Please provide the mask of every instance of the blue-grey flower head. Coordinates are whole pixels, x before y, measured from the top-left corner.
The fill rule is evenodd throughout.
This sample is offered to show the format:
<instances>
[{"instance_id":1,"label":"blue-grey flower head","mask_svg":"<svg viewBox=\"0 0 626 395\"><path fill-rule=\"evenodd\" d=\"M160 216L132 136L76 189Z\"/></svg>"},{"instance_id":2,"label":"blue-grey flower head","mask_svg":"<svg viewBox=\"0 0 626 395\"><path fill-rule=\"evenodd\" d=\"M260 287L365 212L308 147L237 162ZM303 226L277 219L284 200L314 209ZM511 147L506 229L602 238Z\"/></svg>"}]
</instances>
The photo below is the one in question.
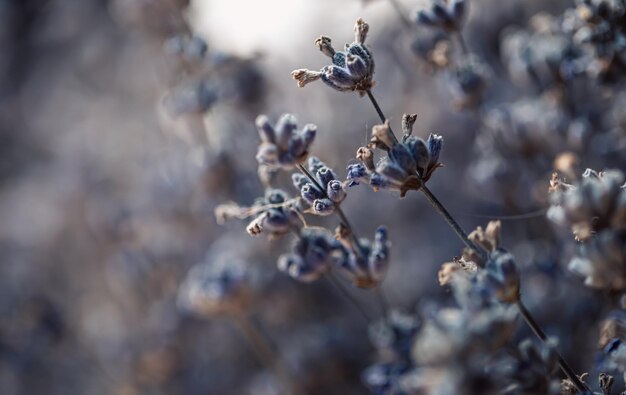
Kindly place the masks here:
<instances>
[{"instance_id":1,"label":"blue-grey flower head","mask_svg":"<svg viewBox=\"0 0 626 395\"><path fill-rule=\"evenodd\" d=\"M584 277L585 285L594 288L617 291L626 290L626 186L623 172L616 170L597 172L588 168L583 175L582 180L572 185L560 183L553 175L551 196L552 204L546 216L552 221L571 230L579 244L576 255L571 259L568 266L570 270Z\"/></svg>"},{"instance_id":2,"label":"blue-grey flower head","mask_svg":"<svg viewBox=\"0 0 626 395\"><path fill-rule=\"evenodd\" d=\"M177 117L188 114L201 114L209 110L218 99L218 93L216 87L209 81L202 79L200 80L187 81L176 86L167 94L163 100L163 105L170 116Z\"/></svg>"},{"instance_id":3,"label":"blue-grey flower head","mask_svg":"<svg viewBox=\"0 0 626 395\"><path fill-rule=\"evenodd\" d=\"M246 265L239 261L228 259L219 259L215 261L205 261L191 268L185 280L180 287L178 295L178 303L180 308L203 317L208 317L218 314L238 312L245 308L248 299L250 278Z\"/></svg>"},{"instance_id":4,"label":"blue-grey flower head","mask_svg":"<svg viewBox=\"0 0 626 395\"><path fill-rule=\"evenodd\" d=\"M467 4L467 0L431 0L429 6L417 12L416 17L416 22L421 25L443 29L449 32L460 30L466 13Z\"/></svg>"},{"instance_id":5,"label":"blue-grey flower head","mask_svg":"<svg viewBox=\"0 0 626 395\"><path fill-rule=\"evenodd\" d=\"M289 169L305 161L308 155L309 149L315 138L317 127L312 124L306 124L302 130L298 130L297 121L294 115L288 114L284 114L280 118L276 125L272 126L267 116L263 115L257 117L256 124L261 140L256 157L259 164L272 168L276 168Z\"/></svg>"},{"instance_id":6,"label":"blue-grey flower head","mask_svg":"<svg viewBox=\"0 0 626 395\"><path fill-rule=\"evenodd\" d=\"M391 244L388 238L388 233L386 227L380 226L376 231L374 240L361 239L357 245L352 237L345 229L341 229L336 232L336 238L344 245L345 251L343 258L336 261L340 267L350 280L357 286L361 288L371 288L376 286L383 280L389 265L389 256Z\"/></svg>"},{"instance_id":7,"label":"blue-grey flower head","mask_svg":"<svg viewBox=\"0 0 626 395\"><path fill-rule=\"evenodd\" d=\"M478 272L478 278L482 285L500 301L504 303L515 303L519 301L520 295L520 276L513 255L502 249L499 249L491 253L484 269Z\"/></svg>"},{"instance_id":8,"label":"blue-grey flower head","mask_svg":"<svg viewBox=\"0 0 626 395\"><path fill-rule=\"evenodd\" d=\"M401 198L410 190L418 190L422 184L430 179L434 171L443 165L438 161L443 145L443 137L432 133L426 142L420 138L411 135L416 116L405 114L402 125L404 135L401 141L397 140L392 133L388 122L372 127L372 137L368 146L359 148L356 157L360 164L353 164L348 167L348 181L350 186L365 182L370 184L374 190L385 189L400 192ZM377 163L374 162L373 148L377 148L387 152L387 156L379 159Z\"/></svg>"},{"instance_id":9,"label":"blue-grey flower head","mask_svg":"<svg viewBox=\"0 0 626 395\"><path fill-rule=\"evenodd\" d=\"M292 252L284 254L279 257L278 264L279 270L287 273L296 280L304 282L311 282L316 280L331 270L334 261L341 247L331 234L327 230L319 228L304 228L292 247Z\"/></svg>"},{"instance_id":10,"label":"blue-grey flower head","mask_svg":"<svg viewBox=\"0 0 626 395\"><path fill-rule=\"evenodd\" d=\"M486 64L477 57L472 55L461 58L456 66L452 68L449 78L450 82L450 86L452 93L455 97L454 103L456 107L461 109L470 108L474 108L482 102L482 98L490 76L490 72Z\"/></svg>"},{"instance_id":11,"label":"blue-grey flower head","mask_svg":"<svg viewBox=\"0 0 626 395\"><path fill-rule=\"evenodd\" d=\"M253 217L246 229L249 235L256 236L266 232L272 238L286 234L299 226L300 222L300 214L301 209L299 199L291 199L283 190L268 188L265 193L264 197L258 198L251 207L242 207L234 203L228 203L220 205L216 208L215 213L218 224L220 224L231 218L236 218L243 219Z\"/></svg>"},{"instance_id":12,"label":"blue-grey flower head","mask_svg":"<svg viewBox=\"0 0 626 395\"><path fill-rule=\"evenodd\" d=\"M315 183L306 176L302 174L292 174L292 180L295 188L299 190L302 199L310 205L311 209L314 214L323 216L332 214L335 210L335 206L345 200L346 194L343 183L339 181L334 171L316 157L313 156L308 159L308 172L314 177Z\"/></svg>"},{"instance_id":13,"label":"blue-grey flower head","mask_svg":"<svg viewBox=\"0 0 626 395\"><path fill-rule=\"evenodd\" d=\"M355 39L353 43L347 44L344 51L336 51L332 46L330 37L320 36L315 42L321 52L331 58L332 64L325 66L319 71L313 71L306 69L295 70L291 73L293 78L298 81L298 86L303 87L309 83L320 79L329 86L340 91L356 91L362 95L373 87L374 60L369 50L364 44L369 29L369 25L360 18L355 23Z\"/></svg>"}]
</instances>

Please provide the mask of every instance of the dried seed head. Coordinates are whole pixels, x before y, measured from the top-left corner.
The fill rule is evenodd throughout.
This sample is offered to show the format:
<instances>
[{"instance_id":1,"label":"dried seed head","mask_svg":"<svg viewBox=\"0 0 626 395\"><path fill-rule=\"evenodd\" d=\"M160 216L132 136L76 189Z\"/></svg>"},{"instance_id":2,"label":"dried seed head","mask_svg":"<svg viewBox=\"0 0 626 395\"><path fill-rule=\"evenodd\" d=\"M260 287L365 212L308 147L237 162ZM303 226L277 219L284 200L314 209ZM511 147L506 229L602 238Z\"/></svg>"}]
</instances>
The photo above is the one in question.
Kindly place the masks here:
<instances>
[{"instance_id":1,"label":"dried seed head","mask_svg":"<svg viewBox=\"0 0 626 395\"><path fill-rule=\"evenodd\" d=\"M314 71L306 69L299 69L291 72L292 77L296 80L299 87L303 87L312 82L316 81L321 78L322 73L318 71Z\"/></svg>"},{"instance_id":2,"label":"dried seed head","mask_svg":"<svg viewBox=\"0 0 626 395\"><path fill-rule=\"evenodd\" d=\"M412 134L413 128L414 125L417 119L417 114L404 114L402 118L402 128L404 136L405 139Z\"/></svg>"},{"instance_id":3,"label":"dried seed head","mask_svg":"<svg viewBox=\"0 0 626 395\"><path fill-rule=\"evenodd\" d=\"M364 22L362 18L358 18L356 21L354 29L355 33L355 42L359 44L364 44L365 41L369 30L369 25L365 22Z\"/></svg>"},{"instance_id":4,"label":"dried seed head","mask_svg":"<svg viewBox=\"0 0 626 395\"><path fill-rule=\"evenodd\" d=\"M392 133L391 133L388 120L386 120L384 124L374 125L372 128L372 135L370 143L373 147L385 150L389 150L395 143Z\"/></svg>"},{"instance_id":5,"label":"dried seed head","mask_svg":"<svg viewBox=\"0 0 626 395\"><path fill-rule=\"evenodd\" d=\"M323 53L332 59L334 56L336 52L332 46L331 42L331 38L327 36L321 36L316 39L314 43L320 50Z\"/></svg>"}]
</instances>

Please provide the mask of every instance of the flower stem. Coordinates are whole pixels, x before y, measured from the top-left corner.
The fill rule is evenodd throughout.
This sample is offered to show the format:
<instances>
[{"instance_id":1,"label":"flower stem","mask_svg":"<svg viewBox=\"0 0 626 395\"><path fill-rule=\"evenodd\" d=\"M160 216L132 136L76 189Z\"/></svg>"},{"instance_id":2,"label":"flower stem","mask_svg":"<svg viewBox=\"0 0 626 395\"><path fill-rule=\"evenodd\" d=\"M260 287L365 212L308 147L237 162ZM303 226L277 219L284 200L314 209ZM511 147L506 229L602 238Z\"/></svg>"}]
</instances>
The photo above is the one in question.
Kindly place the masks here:
<instances>
[{"instance_id":1,"label":"flower stem","mask_svg":"<svg viewBox=\"0 0 626 395\"><path fill-rule=\"evenodd\" d=\"M444 219L462 242L469 248L475 251L486 262L488 258L485 251L470 240L468 236L444 206L428 188L423 183L420 190L425 196L429 202Z\"/></svg>"},{"instance_id":2,"label":"flower stem","mask_svg":"<svg viewBox=\"0 0 626 395\"><path fill-rule=\"evenodd\" d=\"M351 303L364 319L368 325L372 320L367 312L361 305L343 285L339 279L330 271L326 276L328 280L337 291L346 299Z\"/></svg>"},{"instance_id":3,"label":"flower stem","mask_svg":"<svg viewBox=\"0 0 626 395\"><path fill-rule=\"evenodd\" d=\"M467 48L466 42L460 30L455 34L456 36L458 41L463 55L468 55L469 53L468 46Z\"/></svg>"},{"instance_id":4,"label":"flower stem","mask_svg":"<svg viewBox=\"0 0 626 395\"><path fill-rule=\"evenodd\" d=\"M545 344L547 340L547 336L526 307L520 299L516 304L520 313L527 324L538 338ZM590 391L589 387L581 381L559 352L555 349L558 359L559 367L563 372L574 384L580 392Z\"/></svg>"},{"instance_id":5,"label":"flower stem","mask_svg":"<svg viewBox=\"0 0 626 395\"><path fill-rule=\"evenodd\" d=\"M267 367L272 370L285 389L289 393L297 395L303 395L304 393L297 383L293 379L287 368L281 359L276 354L267 336L260 327L258 323L246 314L235 314L233 317L235 322L250 344L251 347L263 364Z\"/></svg>"},{"instance_id":6,"label":"flower stem","mask_svg":"<svg viewBox=\"0 0 626 395\"><path fill-rule=\"evenodd\" d=\"M389 311L390 313L389 303L387 298L382 288L382 284L378 284L373 290L376 294L380 304L382 312L383 317L385 321L389 319Z\"/></svg>"}]
</instances>

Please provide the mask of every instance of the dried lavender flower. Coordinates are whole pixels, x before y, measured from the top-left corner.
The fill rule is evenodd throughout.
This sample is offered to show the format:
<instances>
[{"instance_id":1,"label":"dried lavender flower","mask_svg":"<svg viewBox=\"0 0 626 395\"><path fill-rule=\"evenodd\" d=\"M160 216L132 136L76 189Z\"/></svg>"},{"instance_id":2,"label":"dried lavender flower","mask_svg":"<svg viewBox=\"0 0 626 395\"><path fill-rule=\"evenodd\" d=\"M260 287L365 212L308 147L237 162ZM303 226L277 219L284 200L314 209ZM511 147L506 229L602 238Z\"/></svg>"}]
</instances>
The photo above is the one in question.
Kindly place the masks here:
<instances>
[{"instance_id":1,"label":"dried lavender flower","mask_svg":"<svg viewBox=\"0 0 626 395\"><path fill-rule=\"evenodd\" d=\"M268 188L265 193L264 197L258 198L251 207L242 207L235 203L228 203L220 205L215 209L215 213L218 224L224 223L227 219L234 218L244 219L254 217L245 229L252 236L256 236L262 233L267 233L273 238L283 235L298 228L300 221L300 215L301 209L299 199L290 199L287 193L279 189Z\"/></svg>"},{"instance_id":2,"label":"dried lavender flower","mask_svg":"<svg viewBox=\"0 0 626 395\"><path fill-rule=\"evenodd\" d=\"M291 73L293 78L298 81L298 86L303 87L309 83L320 79L329 86L340 91L355 91L362 95L370 89L373 85L374 61L369 50L364 44L370 26L360 18L355 23L355 39L353 43L347 44L344 51L336 51L332 46L330 37L320 36L315 42L321 52L331 58L332 64L323 67L319 72L306 69L295 70Z\"/></svg>"},{"instance_id":3,"label":"dried lavender flower","mask_svg":"<svg viewBox=\"0 0 626 395\"><path fill-rule=\"evenodd\" d=\"M272 168L290 169L296 165L305 161L308 155L308 151L315 138L317 127L312 124L305 125L303 129L298 132L297 121L294 115L288 114L283 114L274 126L271 125L267 116L263 115L258 116L256 120L256 125L261 139L261 143L258 149L256 157L259 164Z\"/></svg>"},{"instance_id":4,"label":"dried lavender flower","mask_svg":"<svg viewBox=\"0 0 626 395\"><path fill-rule=\"evenodd\" d=\"M357 185L361 182L369 183L375 190L386 189L400 192L401 198L410 190L419 190L423 182L428 181L435 170L443 165L438 161L443 145L443 137L432 133L426 142L420 138L411 135L415 115L406 115L403 119L403 126L404 136L402 142L396 141L390 130L388 122L380 125L375 125L372 129L372 136L368 147L361 147L357 152L357 158L362 164L349 165L347 178L350 186ZM383 157L374 165L372 148L377 148L387 152L387 157Z\"/></svg>"},{"instance_id":5,"label":"dried lavender flower","mask_svg":"<svg viewBox=\"0 0 626 395\"><path fill-rule=\"evenodd\" d=\"M206 261L196 265L190 269L185 280L180 287L178 295L178 304L181 309L195 314L199 316L207 318L217 314L236 313L241 312L247 304L249 292L249 275L246 265L239 261L226 258L210 261Z\"/></svg>"},{"instance_id":6,"label":"dried lavender flower","mask_svg":"<svg viewBox=\"0 0 626 395\"><path fill-rule=\"evenodd\" d=\"M376 231L373 243L366 239L361 239L357 246L349 233L340 231L336 232L338 240L346 247L346 252L343 259L337 261L338 265L348 277L357 287L364 288L370 288L375 287L383 280L389 264L389 255L391 244L388 239L388 233L385 227L381 226Z\"/></svg>"},{"instance_id":7,"label":"dried lavender flower","mask_svg":"<svg viewBox=\"0 0 626 395\"><path fill-rule=\"evenodd\" d=\"M473 55L462 57L450 71L449 79L452 92L455 97L454 102L455 106L461 109L474 108L482 103L483 95L487 85L487 81L489 80L490 72L486 64L477 57Z\"/></svg>"},{"instance_id":8,"label":"dried lavender flower","mask_svg":"<svg viewBox=\"0 0 626 395\"><path fill-rule=\"evenodd\" d=\"M278 269L287 273L293 278L302 282L311 282L316 280L328 272L341 252L341 245L333 238L331 233L324 229L318 228L304 228L301 232L298 238L294 242L291 253L281 255L278 260Z\"/></svg>"}]
</instances>

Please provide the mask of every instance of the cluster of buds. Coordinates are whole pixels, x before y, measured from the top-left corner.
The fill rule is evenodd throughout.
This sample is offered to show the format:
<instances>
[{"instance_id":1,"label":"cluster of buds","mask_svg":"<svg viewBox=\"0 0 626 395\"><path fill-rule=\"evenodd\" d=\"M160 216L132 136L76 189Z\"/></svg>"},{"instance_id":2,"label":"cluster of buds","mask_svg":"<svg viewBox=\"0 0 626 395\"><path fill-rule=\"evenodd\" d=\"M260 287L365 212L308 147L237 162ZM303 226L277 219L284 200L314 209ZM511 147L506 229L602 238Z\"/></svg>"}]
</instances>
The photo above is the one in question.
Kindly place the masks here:
<instances>
[{"instance_id":1,"label":"cluster of buds","mask_svg":"<svg viewBox=\"0 0 626 395\"><path fill-rule=\"evenodd\" d=\"M411 134L417 116L405 114L402 121L402 127L404 134L401 142L397 141L390 128L388 122L372 127L372 137L368 146L359 148L356 157L360 163L352 164L348 167L348 177L349 185L356 185L362 182L369 183L375 190L386 189L400 192L401 198L410 190L417 190L430 179L434 171L443 165L439 162L439 158L443 144L443 137L432 133L426 141ZM375 165L373 148L377 148L387 152L387 156L382 158Z\"/></svg>"},{"instance_id":2,"label":"cluster of buds","mask_svg":"<svg viewBox=\"0 0 626 395\"><path fill-rule=\"evenodd\" d=\"M302 229L292 248L292 252L279 256L278 265L279 270L287 273L293 278L302 282L312 282L329 272L342 252L342 247L334 238L331 233L324 229L311 227Z\"/></svg>"},{"instance_id":3,"label":"cluster of buds","mask_svg":"<svg viewBox=\"0 0 626 395\"><path fill-rule=\"evenodd\" d=\"M416 17L416 22L419 24L431 27L441 28L449 32L460 31L466 11L466 0L432 0L427 8L418 11Z\"/></svg>"},{"instance_id":4,"label":"cluster of buds","mask_svg":"<svg viewBox=\"0 0 626 395\"><path fill-rule=\"evenodd\" d=\"M302 174L296 173L292 175L293 184L300 192L302 199L311 206L311 210L314 214L324 216L332 214L335 210L335 207L345 199L346 195L343 184L337 177L332 169L327 166L316 157L310 157L308 161L308 171L314 177L314 181Z\"/></svg>"},{"instance_id":5,"label":"cluster of buds","mask_svg":"<svg viewBox=\"0 0 626 395\"><path fill-rule=\"evenodd\" d=\"M273 238L283 235L293 230L298 228L300 220L300 213L301 209L299 199L290 199L286 192L278 189L267 189L264 197L258 198L251 207L242 207L234 203L228 203L220 205L216 208L215 213L218 224L224 223L227 219L234 218L243 219L253 217L246 229L251 236L256 236L262 233L267 233Z\"/></svg>"},{"instance_id":6,"label":"cluster of buds","mask_svg":"<svg viewBox=\"0 0 626 395\"><path fill-rule=\"evenodd\" d=\"M373 86L374 60L369 50L364 44L369 29L369 25L360 18L355 23L355 39L353 43L347 44L344 51L336 51L331 44L331 39L325 35L316 39L315 44L321 52L331 58L333 64L324 66L319 72L306 69L299 69L292 72L292 76L297 82L299 87L303 87L309 83L320 79L329 86L339 91L355 91L362 95L366 93Z\"/></svg>"},{"instance_id":7,"label":"cluster of buds","mask_svg":"<svg viewBox=\"0 0 626 395\"><path fill-rule=\"evenodd\" d=\"M336 238L341 242L345 249L345 253L342 259L338 261L339 266L352 282L359 288L371 288L375 287L383 280L389 264L389 256L391 244L388 238L388 233L386 227L380 226L376 231L373 243L366 239L360 239L357 243L348 230L341 226L336 233Z\"/></svg>"},{"instance_id":8,"label":"cluster of buds","mask_svg":"<svg viewBox=\"0 0 626 395\"><path fill-rule=\"evenodd\" d=\"M257 152L256 158L260 165L270 168L276 168L289 169L305 161L308 155L308 151L315 138L317 127L311 123L306 125L299 132L296 117L290 114L284 114L279 119L275 126L271 125L267 116L261 114L256 120L256 125L261 139L261 143Z\"/></svg>"},{"instance_id":9,"label":"cluster of buds","mask_svg":"<svg viewBox=\"0 0 626 395\"><path fill-rule=\"evenodd\" d=\"M513 304L520 300L520 276L513 255L500 247L500 235L501 225L500 221L491 221L484 231L480 226L467 237L476 247L485 250L487 254L479 254L476 250L467 248L463 252L462 256L453 262L444 263L439 272L439 281L441 285L453 284L460 274L463 279L472 278L473 284L503 303ZM481 292L482 296L485 292Z\"/></svg>"}]
</instances>

